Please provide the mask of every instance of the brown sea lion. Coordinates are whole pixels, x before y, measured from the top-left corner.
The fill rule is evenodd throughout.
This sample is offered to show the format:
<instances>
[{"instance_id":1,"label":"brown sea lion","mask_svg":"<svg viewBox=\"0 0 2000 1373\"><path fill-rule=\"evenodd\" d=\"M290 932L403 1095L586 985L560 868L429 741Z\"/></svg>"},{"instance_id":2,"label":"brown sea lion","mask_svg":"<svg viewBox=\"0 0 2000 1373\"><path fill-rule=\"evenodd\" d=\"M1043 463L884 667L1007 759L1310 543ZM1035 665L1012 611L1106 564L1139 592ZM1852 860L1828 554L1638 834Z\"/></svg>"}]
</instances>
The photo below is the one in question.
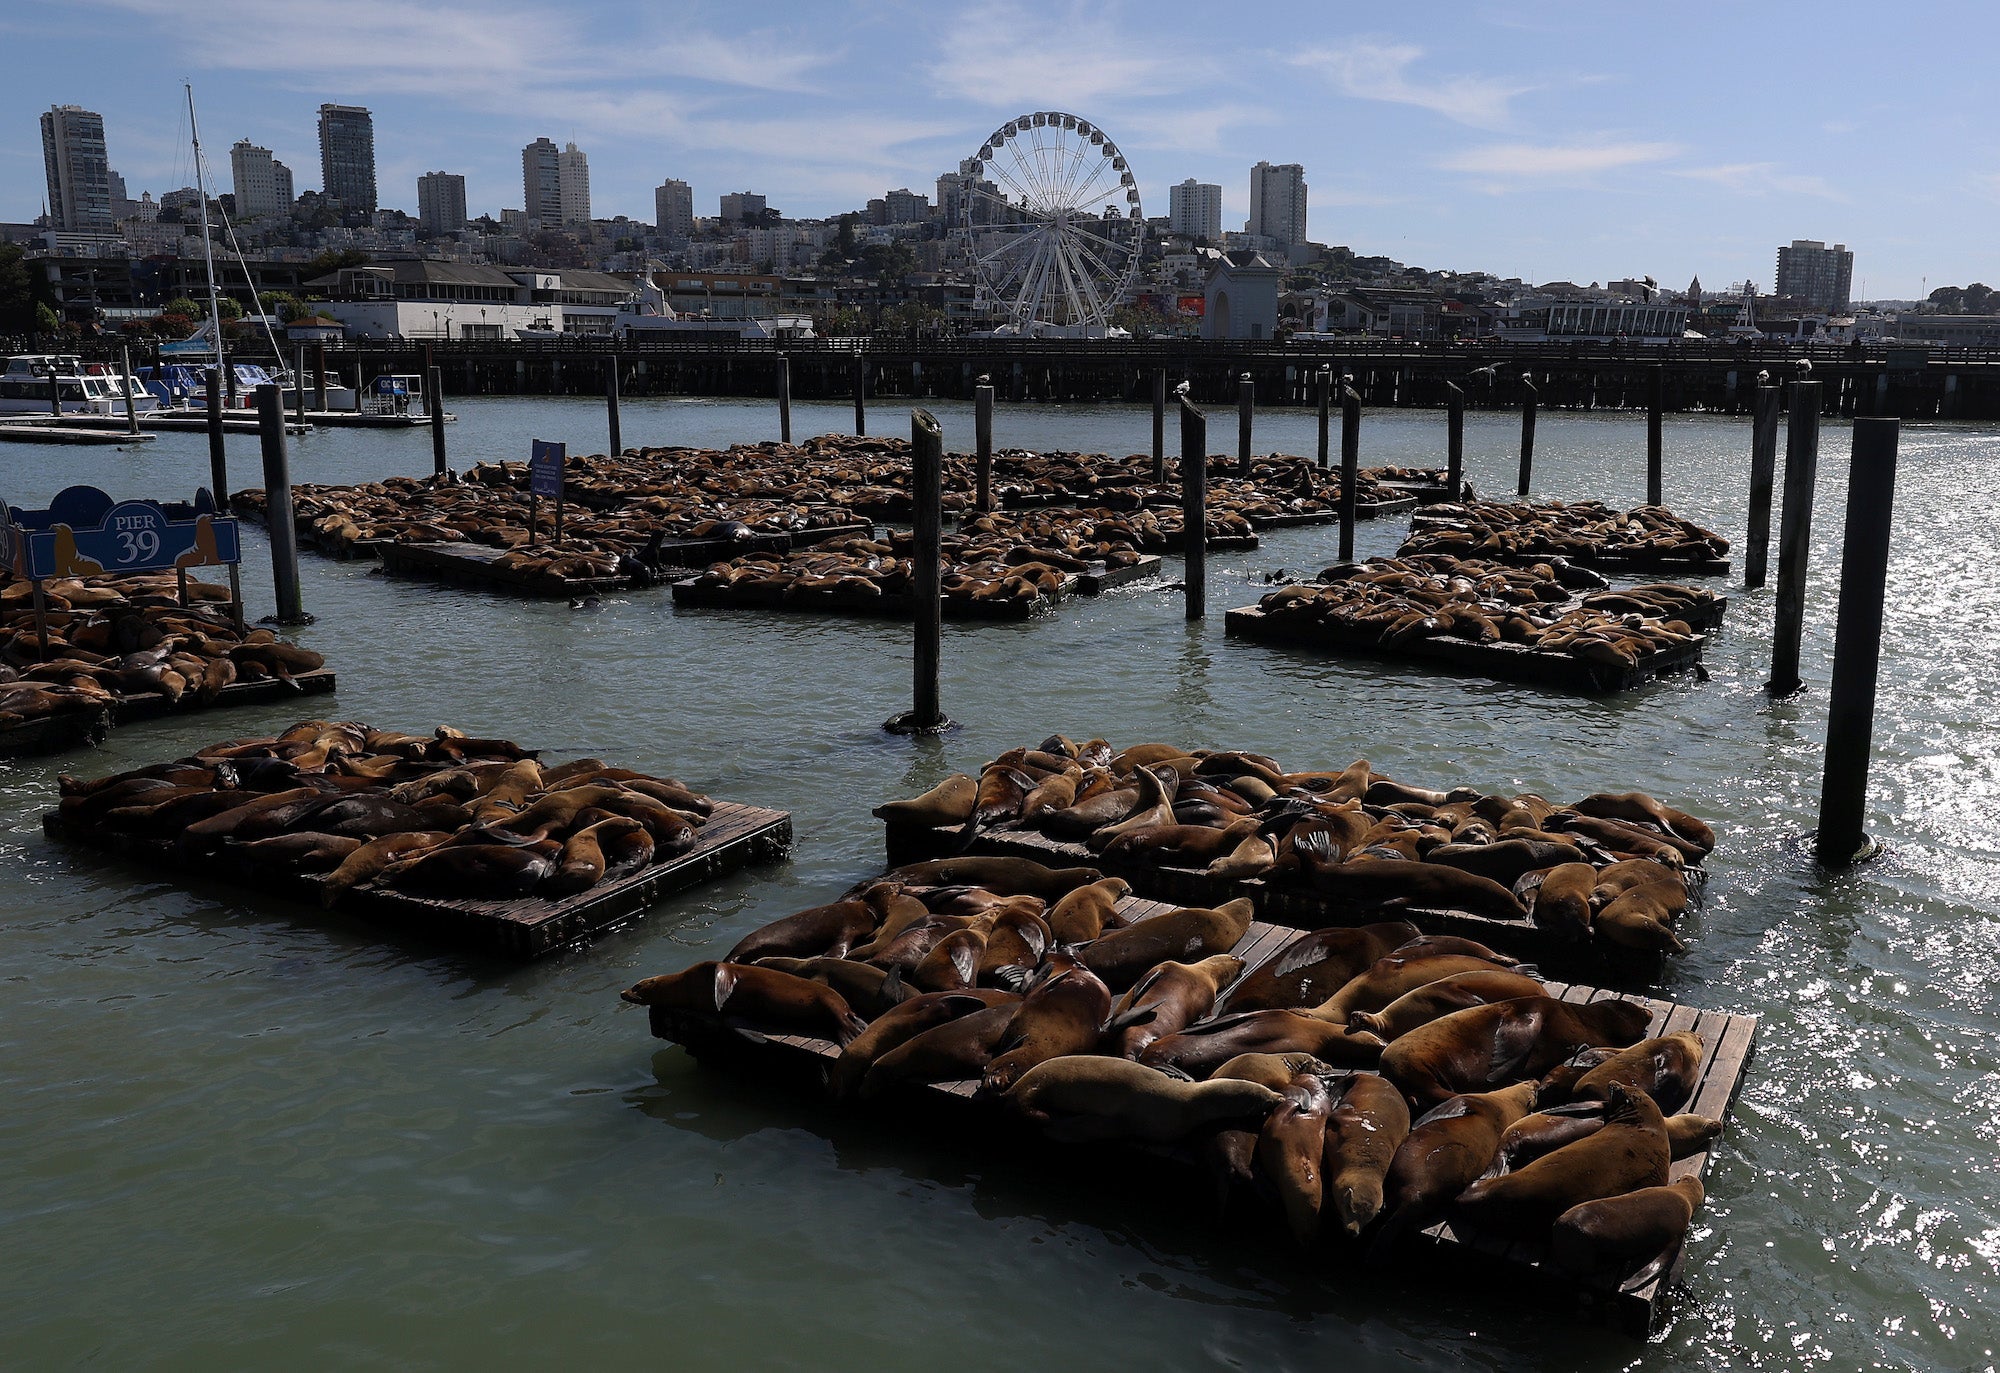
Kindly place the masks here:
<instances>
[{"instance_id":1,"label":"brown sea lion","mask_svg":"<svg viewBox=\"0 0 2000 1373\"><path fill-rule=\"evenodd\" d=\"M1671 878L1630 888L1606 904L1593 918L1593 928L1600 937L1622 946L1648 952L1686 952L1686 946L1672 927L1674 919L1687 904L1687 889L1681 881Z\"/></svg>"},{"instance_id":2,"label":"brown sea lion","mask_svg":"<svg viewBox=\"0 0 2000 1373\"><path fill-rule=\"evenodd\" d=\"M1282 1100L1277 1092L1257 1083L1241 1080L1186 1081L1124 1059L1099 1056L1065 1056L1046 1061L1026 1071L1005 1094L1006 1105L1041 1125L1052 1138L1072 1142L1125 1138L1170 1143L1216 1123L1259 1120Z\"/></svg>"},{"instance_id":3,"label":"brown sea lion","mask_svg":"<svg viewBox=\"0 0 2000 1373\"><path fill-rule=\"evenodd\" d=\"M1636 887L1667 879L1685 882L1684 869L1676 864L1662 863L1653 859L1628 859L1612 863L1598 870L1591 896L1593 908L1600 908L1622 893Z\"/></svg>"},{"instance_id":4,"label":"brown sea lion","mask_svg":"<svg viewBox=\"0 0 2000 1373\"><path fill-rule=\"evenodd\" d=\"M1666 805L1643 793L1630 792L1620 794L1596 793L1577 802L1570 808L1581 814L1642 824L1651 824L1699 848L1705 854L1714 850L1716 839L1712 828L1695 817Z\"/></svg>"},{"instance_id":5,"label":"brown sea lion","mask_svg":"<svg viewBox=\"0 0 2000 1373\"><path fill-rule=\"evenodd\" d=\"M996 907L975 971L975 982L981 985L1007 985L1020 981L1040 963L1054 942L1049 926L1041 913L1024 906Z\"/></svg>"},{"instance_id":6,"label":"brown sea lion","mask_svg":"<svg viewBox=\"0 0 2000 1373\"><path fill-rule=\"evenodd\" d=\"M911 968L908 975L910 983L921 992L940 992L967 989L975 985L980 962L984 952L990 921L975 920L973 924L951 932L931 946L930 951Z\"/></svg>"},{"instance_id":7,"label":"brown sea lion","mask_svg":"<svg viewBox=\"0 0 2000 1373\"><path fill-rule=\"evenodd\" d=\"M1051 902L1077 888L1103 879L1103 873L1087 868L1052 869L1028 859L988 856L966 856L911 863L861 885L865 888L883 880L909 887L969 885L984 887L996 893L1035 895Z\"/></svg>"},{"instance_id":8,"label":"brown sea lion","mask_svg":"<svg viewBox=\"0 0 2000 1373\"><path fill-rule=\"evenodd\" d=\"M930 1029L972 1013L998 1005L1016 1003L1019 999L1009 993L992 991L930 992L912 996L878 1015L863 1032L846 1044L830 1069L828 1080L833 1095L839 1099L853 1095L874 1063L885 1054Z\"/></svg>"},{"instance_id":9,"label":"brown sea lion","mask_svg":"<svg viewBox=\"0 0 2000 1373\"><path fill-rule=\"evenodd\" d=\"M990 1095L1006 1091L1026 1070L1048 1059L1067 1054L1084 1054L1094 1051L1111 1008L1112 994L1103 981L1086 966L1069 959L1051 959L1048 963L1058 969L1030 986L999 1050L982 1075L981 1091Z\"/></svg>"},{"instance_id":10,"label":"brown sea lion","mask_svg":"<svg viewBox=\"0 0 2000 1373\"><path fill-rule=\"evenodd\" d=\"M452 836L442 832L398 832L364 843L351 852L325 879L320 892L322 903L330 906L348 889L372 880L386 868L399 861L442 844Z\"/></svg>"},{"instance_id":11,"label":"brown sea lion","mask_svg":"<svg viewBox=\"0 0 2000 1373\"><path fill-rule=\"evenodd\" d=\"M903 982L899 972L847 959L827 957L805 958L770 957L760 960L759 965L820 982L840 994L856 1012L867 1018L878 1017L914 994Z\"/></svg>"},{"instance_id":12,"label":"brown sea lion","mask_svg":"<svg viewBox=\"0 0 2000 1373\"><path fill-rule=\"evenodd\" d=\"M926 1031L879 1057L865 1074L858 1095L864 1100L872 1100L904 1085L978 1078L990 1063L1019 1006L1012 1000L966 1015Z\"/></svg>"},{"instance_id":13,"label":"brown sea lion","mask_svg":"<svg viewBox=\"0 0 2000 1373\"><path fill-rule=\"evenodd\" d=\"M1157 965L1115 1003L1105 1036L1104 1051L1134 1060L1154 1041L1198 1021L1212 1012L1219 994L1242 973L1243 961L1229 954L1218 954L1194 963L1168 961Z\"/></svg>"},{"instance_id":14,"label":"brown sea lion","mask_svg":"<svg viewBox=\"0 0 2000 1373\"><path fill-rule=\"evenodd\" d=\"M874 810L873 815L889 824L937 828L962 824L970 818L977 800L978 782L966 774L954 773L917 797L885 803Z\"/></svg>"},{"instance_id":15,"label":"brown sea lion","mask_svg":"<svg viewBox=\"0 0 2000 1373\"><path fill-rule=\"evenodd\" d=\"M1527 872L1561 864L1585 862L1585 854L1574 845L1550 838L1505 838L1482 844L1448 844L1433 848L1424 857L1425 862L1447 865L1488 878L1510 888Z\"/></svg>"},{"instance_id":16,"label":"brown sea lion","mask_svg":"<svg viewBox=\"0 0 2000 1373\"><path fill-rule=\"evenodd\" d=\"M878 913L862 900L848 899L804 910L769 923L746 935L730 950L726 961L737 963L757 962L770 957L846 957L853 945L875 932Z\"/></svg>"},{"instance_id":17,"label":"brown sea lion","mask_svg":"<svg viewBox=\"0 0 2000 1373\"><path fill-rule=\"evenodd\" d=\"M1544 995L1544 984L1537 978L1506 969L1485 969L1452 975L1418 987L1396 999L1379 1012L1356 1012L1347 1019L1350 1028L1369 1031L1390 1042L1435 1020L1468 1007L1527 996Z\"/></svg>"},{"instance_id":18,"label":"brown sea lion","mask_svg":"<svg viewBox=\"0 0 2000 1373\"><path fill-rule=\"evenodd\" d=\"M1696 1211L1706 1197L1700 1178L1690 1175L1663 1186L1646 1187L1620 1195L1581 1203L1560 1214L1550 1229L1550 1255L1557 1265L1577 1274L1624 1273L1641 1263L1646 1264L1621 1284L1626 1290L1641 1285L1671 1262Z\"/></svg>"},{"instance_id":19,"label":"brown sea lion","mask_svg":"<svg viewBox=\"0 0 2000 1373\"><path fill-rule=\"evenodd\" d=\"M1137 785L1117 787L1086 795L1071 807L1043 812L1036 817L1036 823L1043 832L1060 839L1081 840L1098 830L1128 818L1142 802L1143 793Z\"/></svg>"},{"instance_id":20,"label":"brown sea lion","mask_svg":"<svg viewBox=\"0 0 2000 1373\"><path fill-rule=\"evenodd\" d=\"M1104 878L1075 888L1063 896L1047 914L1047 924L1055 942L1070 945L1084 944L1097 939L1104 928L1118 924L1115 905L1131 891L1129 883L1119 878Z\"/></svg>"},{"instance_id":21,"label":"brown sea lion","mask_svg":"<svg viewBox=\"0 0 2000 1373\"><path fill-rule=\"evenodd\" d=\"M376 882L414 893L454 899L507 899L528 895L553 873L562 847L556 840L545 840L530 844L442 844L399 860L380 870Z\"/></svg>"},{"instance_id":22,"label":"brown sea lion","mask_svg":"<svg viewBox=\"0 0 2000 1373\"><path fill-rule=\"evenodd\" d=\"M1379 1059L1383 1045L1380 1038L1301 1013L1273 1010L1226 1015L1154 1041L1139 1058L1149 1066L1177 1068L1198 1079L1210 1076L1213 1070L1239 1055L1255 1053L1307 1053L1333 1066L1371 1066Z\"/></svg>"},{"instance_id":23,"label":"brown sea lion","mask_svg":"<svg viewBox=\"0 0 2000 1373\"><path fill-rule=\"evenodd\" d=\"M267 862L279 870L311 873L326 872L336 867L363 844L362 839L311 831L278 835L230 847L257 863Z\"/></svg>"},{"instance_id":24,"label":"brown sea lion","mask_svg":"<svg viewBox=\"0 0 2000 1373\"><path fill-rule=\"evenodd\" d=\"M1572 1099L1582 1101L1605 1101L1613 1083L1649 1094L1665 1112L1677 1111L1689 1099L1698 1075L1704 1050L1703 1041L1691 1031L1644 1040L1616 1054L1581 1077L1570 1090Z\"/></svg>"},{"instance_id":25,"label":"brown sea lion","mask_svg":"<svg viewBox=\"0 0 2000 1373\"><path fill-rule=\"evenodd\" d=\"M1397 946L1417 936L1417 927L1407 922L1391 922L1360 927L1323 929L1297 939L1232 985L1221 1004L1228 1010L1295 1009L1324 1001Z\"/></svg>"},{"instance_id":26,"label":"brown sea lion","mask_svg":"<svg viewBox=\"0 0 2000 1373\"><path fill-rule=\"evenodd\" d=\"M1406 953L1399 949L1379 959L1322 1003L1312 1008L1310 1014L1345 1024L1355 1012L1378 1012L1400 997L1429 983L1462 973L1486 971L1512 971L1507 967L1476 955L1453 953Z\"/></svg>"},{"instance_id":27,"label":"brown sea lion","mask_svg":"<svg viewBox=\"0 0 2000 1373\"><path fill-rule=\"evenodd\" d=\"M1377 1242L1386 1246L1432 1223L1463 1190L1483 1174L1496 1153L1503 1131L1533 1108L1536 1084L1524 1081L1496 1091L1456 1096L1417 1119L1392 1159L1384 1185L1384 1207L1388 1217Z\"/></svg>"},{"instance_id":28,"label":"brown sea lion","mask_svg":"<svg viewBox=\"0 0 2000 1373\"><path fill-rule=\"evenodd\" d=\"M756 965L711 961L697 964L679 973L645 979L620 994L625 1001L650 1007L667 1007L695 1014L713 1016L733 1028L814 1035L846 1046L868 1027L837 993L821 983Z\"/></svg>"},{"instance_id":29,"label":"brown sea lion","mask_svg":"<svg viewBox=\"0 0 2000 1373\"><path fill-rule=\"evenodd\" d=\"M1588 862L1570 862L1556 865L1539 874L1529 873L1516 886L1516 896L1524 895L1523 884L1532 882L1530 916L1538 927L1566 939L1580 940L1588 937L1592 915L1591 894L1598 881L1598 871Z\"/></svg>"},{"instance_id":30,"label":"brown sea lion","mask_svg":"<svg viewBox=\"0 0 2000 1373\"><path fill-rule=\"evenodd\" d=\"M1327 1119L1332 1107L1332 1096L1323 1078L1312 1074L1299 1074L1282 1090L1280 1103L1265 1117L1255 1148L1254 1161L1257 1172L1272 1184L1292 1235L1303 1248L1316 1239L1324 1193L1322 1174Z\"/></svg>"},{"instance_id":31,"label":"brown sea lion","mask_svg":"<svg viewBox=\"0 0 2000 1373\"><path fill-rule=\"evenodd\" d=\"M1490 1089L1516 1078L1539 1078L1580 1046L1625 1048L1644 1037L1651 1014L1634 1002L1614 998L1578 1006L1546 996L1528 996L1459 1010L1426 1024L1391 1042L1381 1057L1382 1069L1419 1108L1433 1106L1455 1095Z\"/></svg>"},{"instance_id":32,"label":"brown sea lion","mask_svg":"<svg viewBox=\"0 0 2000 1373\"><path fill-rule=\"evenodd\" d=\"M1238 898L1215 908L1180 908L1101 935L1081 949L1080 961L1112 987L1126 988L1149 970L1166 960L1197 960L1230 950L1241 940L1253 918L1254 906L1248 898Z\"/></svg>"},{"instance_id":33,"label":"brown sea lion","mask_svg":"<svg viewBox=\"0 0 2000 1373\"><path fill-rule=\"evenodd\" d=\"M1525 919L1527 911L1504 885L1450 866L1397 858L1365 858L1333 863L1324 836L1306 835L1293 843L1303 872L1314 889L1357 904L1374 905L1394 903L1439 909L1456 909L1508 919Z\"/></svg>"},{"instance_id":34,"label":"brown sea lion","mask_svg":"<svg viewBox=\"0 0 2000 1373\"><path fill-rule=\"evenodd\" d=\"M1613 1083L1606 1101L1605 1123L1602 1129L1554 1150L1506 1174L1474 1181L1457 1199L1452 1210L1469 1224L1493 1234L1540 1235L1571 1206L1666 1183L1671 1154L1663 1114L1650 1097Z\"/></svg>"},{"instance_id":35,"label":"brown sea lion","mask_svg":"<svg viewBox=\"0 0 2000 1373\"><path fill-rule=\"evenodd\" d=\"M1496 1172L1508 1171L1596 1131L1605 1124L1605 1102L1593 1101L1560 1106L1524 1117L1504 1133L1493 1167ZM1666 1116L1665 1121L1671 1159L1677 1161L1707 1150L1723 1129L1723 1121L1691 1113Z\"/></svg>"},{"instance_id":36,"label":"brown sea lion","mask_svg":"<svg viewBox=\"0 0 2000 1373\"><path fill-rule=\"evenodd\" d=\"M1384 1181L1394 1156L1410 1132L1411 1118L1401 1092L1377 1074L1356 1073L1349 1076L1327 1120L1323 1158L1326 1195L1349 1237L1358 1237L1382 1210Z\"/></svg>"}]
</instances>

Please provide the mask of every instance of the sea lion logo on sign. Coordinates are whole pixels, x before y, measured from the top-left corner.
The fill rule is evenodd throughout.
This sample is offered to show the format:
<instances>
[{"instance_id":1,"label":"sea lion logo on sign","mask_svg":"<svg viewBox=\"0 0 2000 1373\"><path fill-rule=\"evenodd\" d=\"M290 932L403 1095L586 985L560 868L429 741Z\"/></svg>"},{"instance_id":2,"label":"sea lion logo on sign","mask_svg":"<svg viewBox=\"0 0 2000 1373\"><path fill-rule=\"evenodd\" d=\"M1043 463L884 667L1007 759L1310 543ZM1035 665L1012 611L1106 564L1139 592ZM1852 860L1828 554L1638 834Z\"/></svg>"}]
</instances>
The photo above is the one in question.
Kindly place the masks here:
<instances>
[{"instance_id":1,"label":"sea lion logo on sign","mask_svg":"<svg viewBox=\"0 0 2000 1373\"><path fill-rule=\"evenodd\" d=\"M537 439L532 441L531 456L529 463L530 494L541 498L560 498L562 493L564 463L566 459L566 443L550 442Z\"/></svg>"}]
</instances>

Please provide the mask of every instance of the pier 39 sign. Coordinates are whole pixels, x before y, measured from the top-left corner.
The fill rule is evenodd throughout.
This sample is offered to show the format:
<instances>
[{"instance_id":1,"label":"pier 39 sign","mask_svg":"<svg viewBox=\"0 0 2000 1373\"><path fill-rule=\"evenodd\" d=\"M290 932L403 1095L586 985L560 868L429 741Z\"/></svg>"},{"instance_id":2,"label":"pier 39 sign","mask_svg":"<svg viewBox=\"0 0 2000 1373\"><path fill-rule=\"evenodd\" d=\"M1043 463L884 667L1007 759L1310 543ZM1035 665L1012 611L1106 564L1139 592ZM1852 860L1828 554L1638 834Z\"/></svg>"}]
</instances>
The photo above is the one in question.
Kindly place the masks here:
<instances>
[{"instance_id":1,"label":"pier 39 sign","mask_svg":"<svg viewBox=\"0 0 2000 1373\"><path fill-rule=\"evenodd\" d=\"M0 534L0 555L14 575L28 580L173 570L196 566L224 566L241 561L237 520L217 513L207 492L200 492L192 505L165 506L149 500L117 501L99 489L79 486L64 490L46 511L26 511L9 507Z\"/></svg>"}]
</instances>

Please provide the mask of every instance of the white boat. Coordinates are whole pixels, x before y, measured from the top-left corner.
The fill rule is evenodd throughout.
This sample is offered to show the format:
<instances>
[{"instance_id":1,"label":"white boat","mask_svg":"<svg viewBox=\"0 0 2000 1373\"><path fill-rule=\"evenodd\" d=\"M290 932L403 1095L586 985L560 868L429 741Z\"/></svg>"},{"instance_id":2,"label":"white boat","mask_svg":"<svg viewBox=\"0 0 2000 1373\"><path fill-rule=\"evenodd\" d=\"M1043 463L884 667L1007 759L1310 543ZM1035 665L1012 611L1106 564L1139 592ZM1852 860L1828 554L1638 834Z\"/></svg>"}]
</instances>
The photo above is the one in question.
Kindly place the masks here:
<instances>
[{"instance_id":1,"label":"white boat","mask_svg":"<svg viewBox=\"0 0 2000 1373\"><path fill-rule=\"evenodd\" d=\"M53 414L50 390L53 378L62 414L125 415L129 409L141 415L159 408L159 399L135 378L121 373L114 364L83 361L79 356L55 354L32 354L10 357L0 379L0 414Z\"/></svg>"}]
</instances>

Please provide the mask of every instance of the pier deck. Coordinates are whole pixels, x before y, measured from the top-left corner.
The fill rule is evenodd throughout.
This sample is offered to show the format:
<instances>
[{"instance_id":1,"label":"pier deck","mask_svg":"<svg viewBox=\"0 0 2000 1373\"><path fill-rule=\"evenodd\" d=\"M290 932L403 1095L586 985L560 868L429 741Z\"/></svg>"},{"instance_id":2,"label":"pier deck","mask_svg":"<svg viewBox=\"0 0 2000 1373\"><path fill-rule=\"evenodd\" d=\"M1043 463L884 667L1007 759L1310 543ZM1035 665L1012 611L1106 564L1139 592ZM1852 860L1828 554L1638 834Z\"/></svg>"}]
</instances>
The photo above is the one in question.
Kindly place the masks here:
<instances>
[{"instance_id":1,"label":"pier deck","mask_svg":"<svg viewBox=\"0 0 2000 1373\"><path fill-rule=\"evenodd\" d=\"M283 701L300 694L314 695L334 692L338 684L334 670L323 668L294 675L291 684L275 679L234 683L221 689L213 701L203 702L188 694L176 703L157 693L120 694L104 709L69 712L0 726L0 758L45 755L102 743L114 726L184 714Z\"/></svg>"}]
</instances>

